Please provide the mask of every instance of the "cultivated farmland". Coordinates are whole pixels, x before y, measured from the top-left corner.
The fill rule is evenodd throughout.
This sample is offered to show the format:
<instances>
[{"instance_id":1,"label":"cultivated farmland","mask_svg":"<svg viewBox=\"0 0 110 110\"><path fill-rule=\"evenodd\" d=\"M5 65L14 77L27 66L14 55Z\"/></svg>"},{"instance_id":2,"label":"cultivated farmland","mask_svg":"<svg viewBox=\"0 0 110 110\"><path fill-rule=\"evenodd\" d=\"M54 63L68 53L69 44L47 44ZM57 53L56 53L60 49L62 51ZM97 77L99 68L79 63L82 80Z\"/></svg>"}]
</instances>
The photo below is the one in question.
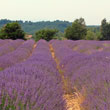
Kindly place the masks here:
<instances>
[{"instance_id":1,"label":"cultivated farmland","mask_svg":"<svg viewBox=\"0 0 110 110\"><path fill-rule=\"evenodd\" d=\"M77 40L79 41L65 40L62 41L58 40L52 40L48 42L44 40L39 40L37 43L33 40L26 40L28 41L20 40L0 40L0 110L110 110L110 41L95 41Z\"/></svg>"}]
</instances>

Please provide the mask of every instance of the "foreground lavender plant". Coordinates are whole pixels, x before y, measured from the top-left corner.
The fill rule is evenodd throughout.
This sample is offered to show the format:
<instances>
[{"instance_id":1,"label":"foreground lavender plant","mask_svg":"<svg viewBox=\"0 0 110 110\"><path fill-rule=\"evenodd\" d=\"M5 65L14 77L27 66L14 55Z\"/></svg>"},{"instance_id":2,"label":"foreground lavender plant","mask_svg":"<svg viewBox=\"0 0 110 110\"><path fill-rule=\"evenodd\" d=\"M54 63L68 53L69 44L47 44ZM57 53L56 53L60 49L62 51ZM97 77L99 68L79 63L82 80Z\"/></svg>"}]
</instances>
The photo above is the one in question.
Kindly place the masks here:
<instances>
[{"instance_id":1,"label":"foreground lavender plant","mask_svg":"<svg viewBox=\"0 0 110 110\"><path fill-rule=\"evenodd\" d=\"M15 40L11 41L10 42L5 44L5 45L0 47L0 56L2 56L8 53L13 51L19 47L24 41L22 40L16 40L14 41Z\"/></svg>"},{"instance_id":2,"label":"foreground lavender plant","mask_svg":"<svg viewBox=\"0 0 110 110\"><path fill-rule=\"evenodd\" d=\"M57 69L56 70L56 65L53 59L49 50L49 47L47 42L43 40L42 40L37 43L37 47L35 48L33 53L31 57L24 62L22 63L16 64L15 66L7 68L6 70L0 72L0 83L1 99L2 99L0 103L1 103L0 108L1 106L1 109L24 110L65 110L64 105L65 104L62 95L64 94L63 93L60 76Z\"/></svg>"},{"instance_id":3,"label":"foreground lavender plant","mask_svg":"<svg viewBox=\"0 0 110 110\"><path fill-rule=\"evenodd\" d=\"M58 59L60 68L62 70L64 77L69 82L67 86L68 93L72 95L77 92L83 95L84 100L80 107L83 110L110 110L110 93L109 95L110 89L110 41L87 41L83 40L75 41L67 40L63 41L53 40L48 43L44 40L37 41L37 46L33 50L34 41L30 40L25 42L13 51L12 52L4 53L0 58L0 96L0 110L65 110L66 108L65 100L63 98L65 91L61 89L63 85L61 77L57 69L57 65L51 55L49 47L50 43L53 47L55 52L55 56ZM9 42L3 45L1 44L1 48L9 44L14 41L7 41Z\"/></svg>"},{"instance_id":4,"label":"foreground lavender plant","mask_svg":"<svg viewBox=\"0 0 110 110\"><path fill-rule=\"evenodd\" d=\"M82 105L84 109L89 110L109 110L110 108L110 96L109 92L110 86L110 72L109 67L110 69L110 63L105 62L101 63L102 62L98 63L94 62L94 63L89 64L85 66L83 66L76 72L72 75L71 80L71 84L73 88L74 91L74 87L78 88L78 90L84 94L85 98L85 100ZM85 89L86 93L83 93L83 88Z\"/></svg>"},{"instance_id":5,"label":"foreground lavender plant","mask_svg":"<svg viewBox=\"0 0 110 110\"><path fill-rule=\"evenodd\" d=\"M0 47L6 44L7 43L8 43L13 40L8 39L4 40L0 39Z\"/></svg>"},{"instance_id":6,"label":"foreground lavender plant","mask_svg":"<svg viewBox=\"0 0 110 110\"><path fill-rule=\"evenodd\" d=\"M36 43L32 40L27 40L29 41L25 41L24 44L23 44L20 46L14 51L0 57L0 67L2 70L8 67L10 67L17 63L21 62L25 60L29 57L32 52L34 43Z\"/></svg>"},{"instance_id":7,"label":"foreground lavender plant","mask_svg":"<svg viewBox=\"0 0 110 110\"><path fill-rule=\"evenodd\" d=\"M108 41L101 41L103 42L95 41L55 41L51 41L52 44L56 53L57 58L59 59L60 67L63 72L65 79L68 79L68 86L69 88L68 93L73 94L78 92L83 95L84 99L83 103L81 105L81 109L84 110L109 110L110 108L110 93L109 95L110 89L110 42ZM64 42L66 43L61 43Z\"/></svg>"}]
</instances>

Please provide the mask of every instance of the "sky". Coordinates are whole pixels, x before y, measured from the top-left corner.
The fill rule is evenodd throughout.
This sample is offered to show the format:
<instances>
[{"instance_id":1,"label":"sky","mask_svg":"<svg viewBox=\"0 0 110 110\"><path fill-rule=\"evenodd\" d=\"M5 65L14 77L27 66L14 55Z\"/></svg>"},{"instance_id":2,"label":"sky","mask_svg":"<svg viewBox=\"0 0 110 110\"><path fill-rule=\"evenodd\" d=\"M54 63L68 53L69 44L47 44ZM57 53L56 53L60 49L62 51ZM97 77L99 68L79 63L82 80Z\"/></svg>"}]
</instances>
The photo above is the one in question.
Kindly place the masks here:
<instances>
[{"instance_id":1,"label":"sky","mask_svg":"<svg viewBox=\"0 0 110 110\"><path fill-rule=\"evenodd\" d=\"M84 18L87 25L100 25L102 20L102 19L106 18L109 22L110 20L110 0L0 0L0 19L20 20L26 21L25 20L37 22L35 21L46 21L51 20L49 21L59 20L63 20L72 22L76 19L81 17Z\"/></svg>"}]
</instances>

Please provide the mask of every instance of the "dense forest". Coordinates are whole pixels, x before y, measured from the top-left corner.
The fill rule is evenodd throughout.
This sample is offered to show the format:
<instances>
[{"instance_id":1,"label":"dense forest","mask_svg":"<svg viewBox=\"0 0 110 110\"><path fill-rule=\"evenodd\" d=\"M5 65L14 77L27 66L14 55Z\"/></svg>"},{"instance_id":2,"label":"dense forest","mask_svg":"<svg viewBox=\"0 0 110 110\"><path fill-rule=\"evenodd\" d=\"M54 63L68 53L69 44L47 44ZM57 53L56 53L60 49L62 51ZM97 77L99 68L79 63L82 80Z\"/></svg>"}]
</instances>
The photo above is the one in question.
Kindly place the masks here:
<instances>
[{"instance_id":1,"label":"dense forest","mask_svg":"<svg viewBox=\"0 0 110 110\"><path fill-rule=\"evenodd\" d=\"M65 32L64 31L67 27L72 25L72 22L64 21L57 20L55 21L41 21L37 22L27 21L18 20L18 22L21 26L24 31L29 34L34 34L36 31L44 28L57 29L61 32ZM94 25L91 25L87 26L87 28L96 33L97 32L100 30L100 26ZM14 22L16 22L11 20L5 19L1 19L0 22L0 28L6 24L9 23Z\"/></svg>"}]
</instances>

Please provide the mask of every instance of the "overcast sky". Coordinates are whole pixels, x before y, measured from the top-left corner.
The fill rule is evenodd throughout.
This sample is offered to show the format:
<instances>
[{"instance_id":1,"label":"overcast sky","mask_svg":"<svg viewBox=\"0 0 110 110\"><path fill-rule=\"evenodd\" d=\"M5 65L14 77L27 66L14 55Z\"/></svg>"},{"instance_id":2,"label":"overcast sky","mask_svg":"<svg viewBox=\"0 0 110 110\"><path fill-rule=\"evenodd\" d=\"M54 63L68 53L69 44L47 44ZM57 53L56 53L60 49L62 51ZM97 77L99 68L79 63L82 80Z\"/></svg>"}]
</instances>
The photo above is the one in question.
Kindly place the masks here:
<instances>
[{"instance_id":1,"label":"overcast sky","mask_svg":"<svg viewBox=\"0 0 110 110\"><path fill-rule=\"evenodd\" d=\"M4 19L19 20L27 20L36 21L40 21L44 20L45 21L49 20L51 21L56 20L60 20L73 21L77 18L83 17L85 19L86 23L86 24L95 25L100 24L100 23L103 18L107 18L108 21L110 21L110 0L0 0L0 19Z\"/></svg>"}]
</instances>

